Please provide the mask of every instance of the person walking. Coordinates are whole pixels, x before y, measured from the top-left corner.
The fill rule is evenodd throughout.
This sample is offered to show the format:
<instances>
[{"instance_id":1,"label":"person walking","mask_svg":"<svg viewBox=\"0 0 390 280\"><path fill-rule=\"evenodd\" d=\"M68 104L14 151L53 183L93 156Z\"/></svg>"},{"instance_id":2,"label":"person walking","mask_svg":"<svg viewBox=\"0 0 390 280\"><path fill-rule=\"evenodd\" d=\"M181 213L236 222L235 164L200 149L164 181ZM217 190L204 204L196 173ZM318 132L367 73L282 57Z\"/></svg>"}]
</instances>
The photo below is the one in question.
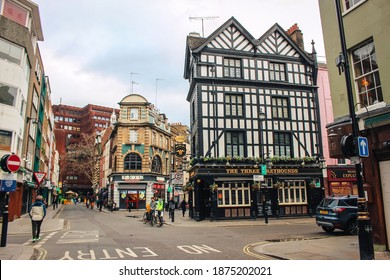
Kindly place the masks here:
<instances>
[{"instance_id":1,"label":"person walking","mask_svg":"<svg viewBox=\"0 0 390 280\"><path fill-rule=\"evenodd\" d=\"M53 209L54 211L57 207L58 209L58 195L56 191L53 191L53 197L52 201Z\"/></svg>"},{"instance_id":2,"label":"person walking","mask_svg":"<svg viewBox=\"0 0 390 280\"><path fill-rule=\"evenodd\" d=\"M39 194L36 198L35 202L31 205L29 213L30 219L31 217L32 227L32 237L33 235L32 241L35 242L39 240L40 240L40 230L42 222L46 215L46 207L44 203L43 202L43 197Z\"/></svg>"},{"instance_id":3,"label":"person walking","mask_svg":"<svg viewBox=\"0 0 390 280\"><path fill-rule=\"evenodd\" d=\"M186 201L183 199L180 205L180 206L182 210L182 214L184 218L186 210L187 205Z\"/></svg>"},{"instance_id":4,"label":"person walking","mask_svg":"<svg viewBox=\"0 0 390 280\"><path fill-rule=\"evenodd\" d=\"M172 220L173 223L174 221L174 213L176 206L175 202L173 198L172 196L168 203L169 212L169 216Z\"/></svg>"}]
</instances>

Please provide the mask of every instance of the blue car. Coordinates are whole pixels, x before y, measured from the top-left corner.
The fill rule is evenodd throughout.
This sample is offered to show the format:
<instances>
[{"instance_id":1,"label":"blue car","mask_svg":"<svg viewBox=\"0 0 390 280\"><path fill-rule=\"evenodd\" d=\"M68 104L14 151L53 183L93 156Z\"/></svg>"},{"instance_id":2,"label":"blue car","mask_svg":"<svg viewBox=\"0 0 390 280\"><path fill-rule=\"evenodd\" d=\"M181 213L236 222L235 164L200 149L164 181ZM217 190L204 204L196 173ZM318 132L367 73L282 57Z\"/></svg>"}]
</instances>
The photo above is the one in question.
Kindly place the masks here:
<instances>
[{"instance_id":1,"label":"blue car","mask_svg":"<svg viewBox=\"0 0 390 280\"><path fill-rule=\"evenodd\" d=\"M332 232L336 229L342 230L352 235L356 235L358 231L357 228L357 219L358 207L357 202L358 196L345 196L339 197L333 196L335 197L328 197L323 199L316 209L316 221L317 225L322 227L325 232Z\"/></svg>"}]
</instances>

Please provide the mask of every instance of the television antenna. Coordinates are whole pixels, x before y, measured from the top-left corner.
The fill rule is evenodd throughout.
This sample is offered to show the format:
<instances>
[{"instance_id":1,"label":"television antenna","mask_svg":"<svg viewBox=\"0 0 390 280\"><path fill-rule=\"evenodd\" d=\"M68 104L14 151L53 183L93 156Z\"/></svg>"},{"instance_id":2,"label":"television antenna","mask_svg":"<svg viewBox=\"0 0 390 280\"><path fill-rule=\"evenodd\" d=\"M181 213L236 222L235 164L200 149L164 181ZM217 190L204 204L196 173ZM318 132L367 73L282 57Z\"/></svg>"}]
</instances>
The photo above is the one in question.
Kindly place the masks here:
<instances>
[{"instance_id":1,"label":"television antenna","mask_svg":"<svg viewBox=\"0 0 390 280\"><path fill-rule=\"evenodd\" d=\"M190 15L189 20L201 20L202 24L202 37L204 37L204 20L212 20L220 17L218 16L214 16L198 17L191 17Z\"/></svg>"}]
</instances>

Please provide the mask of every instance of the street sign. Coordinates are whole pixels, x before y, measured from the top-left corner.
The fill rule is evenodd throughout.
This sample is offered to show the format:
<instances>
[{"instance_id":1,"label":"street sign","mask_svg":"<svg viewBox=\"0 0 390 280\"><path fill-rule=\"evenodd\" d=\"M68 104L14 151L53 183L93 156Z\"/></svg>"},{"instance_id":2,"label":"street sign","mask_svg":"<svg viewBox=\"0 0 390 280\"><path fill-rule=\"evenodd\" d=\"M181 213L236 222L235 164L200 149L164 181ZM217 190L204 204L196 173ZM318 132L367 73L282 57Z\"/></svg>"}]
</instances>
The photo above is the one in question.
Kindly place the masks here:
<instances>
[{"instance_id":1,"label":"street sign","mask_svg":"<svg viewBox=\"0 0 390 280\"><path fill-rule=\"evenodd\" d=\"M263 175L259 175L255 174L257 175L253 175L253 181L264 181L264 176Z\"/></svg>"},{"instance_id":2,"label":"street sign","mask_svg":"<svg viewBox=\"0 0 390 280\"><path fill-rule=\"evenodd\" d=\"M369 155L368 145L368 141L366 137L358 137L359 156L362 157L368 157Z\"/></svg>"},{"instance_id":3,"label":"street sign","mask_svg":"<svg viewBox=\"0 0 390 280\"><path fill-rule=\"evenodd\" d=\"M17 172L20 168L21 164L21 160L20 160L19 156L15 155L16 154L12 154L8 157L7 162L7 167L10 172Z\"/></svg>"},{"instance_id":4,"label":"street sign","mask_svg":"<svg viewBox=\"0 0 390 280\"><path fill-rule=\"evenodd\" d=\"M16 172L20 169L21 163L20 157L14 154L6 154L1 158L0 163L1 169L6 172Z\"/></svg>"},{"instance_id":5,"label":"street sign","mask_svg":"<svg viewBox=\"0 0 390 280\"><path fill-rule=\"evenodd\" d=\"M38 184L40 184L46 176L46 173L44 172L34 172L34 176Z\"/></svg>"},{"instance_id":6,"label":"street sign","mask_svg":"<svg viewBox=\"0 0 390 280\"><path fill-rule=\"evenodd\" d=\"M1 184L0 185L0 191L7 192L11 192L16 191L16 180L0 180Z\"/></svg>"}]
</instances>

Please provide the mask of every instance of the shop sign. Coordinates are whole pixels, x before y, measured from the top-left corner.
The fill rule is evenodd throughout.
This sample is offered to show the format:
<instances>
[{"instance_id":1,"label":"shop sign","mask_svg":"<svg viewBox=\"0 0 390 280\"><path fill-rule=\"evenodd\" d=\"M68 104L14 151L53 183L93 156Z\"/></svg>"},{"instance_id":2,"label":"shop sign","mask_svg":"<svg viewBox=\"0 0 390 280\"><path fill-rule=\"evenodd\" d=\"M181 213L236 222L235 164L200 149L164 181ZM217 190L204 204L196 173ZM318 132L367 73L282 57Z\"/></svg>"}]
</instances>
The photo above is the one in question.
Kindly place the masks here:
<instances>
[{"instance_id":1,"label":"shop sign","mask_svg":"<svg viewBox=\"0 0 390 280\"><path fill-rule=\"evenodd\" d=\"M186 145L181 143L179 144L175 144L175 155L178 157L184 157L186 154Z\"/></svg>"},{"instance_id":2,"label":"shop sign","mask_svg":"<svg viewBox=\"0 0 390 280\"><path fill-rule=\"evenodd\" d=\"M154 184L153 188L154 186L154 189L165 189L165 185L161 184Z\"/></svg>"},{"instance_id":3,"label":"shop sign","mask_svg":"<svg viewBox=\"0 0 390 280\"><path fill-rule=\"evenodd\" d=\"M259 174L260 172L258 168L226 168L226 173L229 174Z\"/></svg>"},{"instance_id":4,"label":"shop sign","mask_svg":"<svg viewBox=\"0 0 390 280\"><path fill-rule=\"evenodd\" d=\"M354 169L328 169L328 178L331 180L335 180L352 181L356 180L356 170Z\"/></svg>"},{"instance_id":5,"label":"shop sign","mask_svg":"<svg viewBox=\"0 0 390 280\"><path fill-rule=\"evenodd\" d=\"M161 182L165 182L165 178L163 177L156 177L156 181Z\"/></svg>"},{"instance_id":6,"label":"shop sign","mask_svg":"<svg viewBox=\"0 0 390 280\"><path fill-rule=\"evenodd\" d=\"M274 168L270 169L267 169L267 175L274 174L297 174L299 173L299 169L295 168Z\"/></svg>"},{"instance_id":7,"label":"shop sign","mask_svg":"<svg viewBox=\"0 0 390 280\"><path fill-rule=\"evenodd\" d=\"M141 175L122 175L122 180L129 181L137 181L142 180L145 178Z\"/></svg>"}]
</instances>

